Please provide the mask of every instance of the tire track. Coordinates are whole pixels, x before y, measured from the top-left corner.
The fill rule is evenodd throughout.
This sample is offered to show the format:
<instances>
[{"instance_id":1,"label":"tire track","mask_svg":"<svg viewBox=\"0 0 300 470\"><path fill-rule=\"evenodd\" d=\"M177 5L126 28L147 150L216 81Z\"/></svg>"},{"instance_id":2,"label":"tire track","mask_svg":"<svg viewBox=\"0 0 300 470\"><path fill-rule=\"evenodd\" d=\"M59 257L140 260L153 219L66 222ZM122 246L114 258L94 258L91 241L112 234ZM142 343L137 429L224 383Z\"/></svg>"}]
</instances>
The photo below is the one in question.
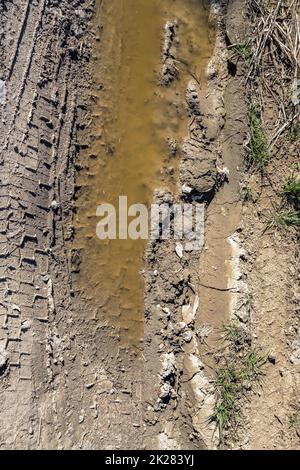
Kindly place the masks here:
<instances>
[{"instance_id":1,"label":"tire track","mask_svg":"<svg viewBox=\"0 0 300 470\"><path fill-rule=\"evenodd\" d=\"M53 382L63 366L56 321L55 291L62 290L66 305L71 294L59 285L68 267L68 260L63 233L65 220L60 219L65 207L58 209L54 203L59 191L63 203L68 204L67 219L72 217L72 208L68 201L72 200L74 175L69 166L70 154L74 153L75 105L76 81L71 85L70 68L77 69L80 60L72 62L68 49L68 43L77 48L76 36L69 29L76 26L77 17L74 5L85 4L80 1L58 3L51 0L22 2L16 12L12 5L8 4L5 18L1 19L7 36L13 28L18 28L10 62L1 64L2 68L8 70L6 75L7 101L0 109L2 117L0 128L1 134L5 136L1 152L0 201L0 395L2 403L0 414L0 448L30 448L58 446L59 433L54 437L51 422L59 422L52 417L48 429L44 429L45 403L53 401ZM69 183L59 190L61 174ZM59 283L54 286L53 275Z\"/></svg>"}]
</instances>

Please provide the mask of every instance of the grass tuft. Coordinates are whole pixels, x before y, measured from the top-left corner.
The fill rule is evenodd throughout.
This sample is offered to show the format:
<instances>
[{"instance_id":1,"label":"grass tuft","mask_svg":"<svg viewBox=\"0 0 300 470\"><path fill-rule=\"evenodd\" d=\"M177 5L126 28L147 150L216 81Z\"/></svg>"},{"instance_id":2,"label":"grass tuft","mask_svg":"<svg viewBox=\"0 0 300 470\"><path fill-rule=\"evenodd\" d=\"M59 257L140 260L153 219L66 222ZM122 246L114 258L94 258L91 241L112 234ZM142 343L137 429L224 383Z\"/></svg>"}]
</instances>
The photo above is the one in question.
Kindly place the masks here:
<instances>
[{"instance_id":1,"label":"grass tuft","mask_svg":"<svg viewBox=\"0 0 300 470\"><path fill-rule=\"evenodd\" d=\"M269 155L267 138L263 126L261 112L256 104L252 103L249 107L250 131L250 139L248 144L246 148L246 164L248 169L258 170L262 172L269 161Z\"/></svg>"},{"instance_id":2,"label":"grass tuft","mask_svg":"<svg viewBox=\"0 0 300 470\"><path fill-rule=\"evenodd\" d=\"M214 382L214 390L216 398L216 403L214 411L210 419L212 423L214 421L219 428L221 439L225 430L236 428L241 415L241 399L252 387L254 382L258 382L263 374L263 368L267 361L267 357L260 355L256 350L251 350L240 362L231 360L231 362L219 370L216 378Z\"/></svg>"},{"instance_id":3,"label":"grass tuft","mask_svg":"<svg viewBox=\"0 0 300 470\"><path fill-rule=\"evenodd\" d=\"M300 177L298 176L290 176L283 190L283 194L287 199L290 202L295 205L298 205L300 202Z\"/></svg>"},{"instance_id":4,"label":"grass tuft","mask_svg":"<svg viewBox=\"0 0 300 470\"><path fill-rule=\"evenodd\" d=\"M266 225L266 229L273 229L277 230L281 229L285 227L300 227L300 215L299 211L292 209L279 209L268 218Z\"/></svg>"},{"instance_id":5,"label":"grass tuft","mask_svg":"<svg viewBox=\"0 0 300 470\"><path fill-rule=\"evenodd\" d=\"M241 57L247 62L248 62L252 59L253 55L253 51L250 42L245 42L241 43L238 43L232 46L233 51L239 55Z\"/></svg>"},{"instance_id":6,"label":"grass tuft","mask_svg":"<svg viewBox=\"0 0 300 470\"><path fill-rule=\"evenodd\" d=\"M248 185L244 187L242 191L242 198L244 202L252 202L254 201L254 197L252 187L249 185Z\"/></svg>"},{"instance_id":7,"label":"grass tuft","mask_svg":"<svg viewBox=\"0 0 300 470\"><path fill-rule=\"evenodd\" d=\"M246 356L243 362L244 363L244 367L243 371L244 375L244 380L250 383L259 379L263 374L263 366L267 363L268 359L267 356L263 356L257 350L251 350Z\"/></svg>"},{"instance_id":8,"label":"grass tuft","mask_svg":"<svg viewBox=\"0 0 300 470\"><path fill-rule=\"evenodd\" d=\"M297 408L295 408L291 415L289 417L289 428L294 430L297 434L299 437L300 423L300 411L297 406Z\"/></svg>"},{"instance_id":9,"label":"grass tuft","mask_svg":"<svg viewBox=\"0 0 300 470\"><path fill-rule=\"evenodd\" d=\"M216 403L214 412L210 418L212 422L215 422L220 432L222 437L224 429L228 429L228 427L236 424L240 415L240 408L238 400L241 393L241 384L239 370L233 365L229 365L217 371L218 373L214 383L214 390L216 398Z\"/></svg>"},{"instance_id":10,"label":"grass tuft","mask_svg":"<svg viewBox=\"0 0 300 470\"><path fill-rule=\"evenodd\" d=\"M224 339L230 342L234 348L234 349L238 351L246 345L252 344L251 343L251 338L247 331L244 327L232 322L223 327L223 335Z\"/></svg>"},{"instance_id":11,"label":"grass tuft","mask_svg":"<svg viewBox=\"0 0 300 470\"><path fill-rule=\"evenodd\" d=\"M290 138L293 143L297 142L299 140L300 136L300 124L298 123L294 124L293 124L290 130Z\"/></svg>"},{"instance_id":12,"label":"grass tuft","mask_svg":"<svg viewBox=\"0 0 300 470\"><path fill-rule=\"evenodd\" d=\"M280 207L267 219L266 226L265 230L269 229L273 229L278 230L286 227L290 227L299 228L300 226L300 175L294 176L294 175L289 177L284 187L281 194L282 200Z\"/></svg>"}]
</instances>

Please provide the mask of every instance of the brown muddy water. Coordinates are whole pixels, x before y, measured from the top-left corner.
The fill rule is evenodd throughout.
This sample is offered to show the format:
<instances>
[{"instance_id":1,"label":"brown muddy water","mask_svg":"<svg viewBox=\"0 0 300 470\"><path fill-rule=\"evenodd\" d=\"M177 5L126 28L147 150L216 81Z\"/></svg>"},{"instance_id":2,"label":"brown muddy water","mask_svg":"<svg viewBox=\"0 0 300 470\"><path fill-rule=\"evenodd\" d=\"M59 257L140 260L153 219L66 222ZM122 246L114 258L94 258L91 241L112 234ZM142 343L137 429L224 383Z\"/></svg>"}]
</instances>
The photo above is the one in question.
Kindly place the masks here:
<instances>
[{"instance_id":1,"label":"brown muddy water","mask_svg":"<svg viewBox=\"0 0 300 470\"><path fill-rule=\"evenodd\" d=\"M136 345L142 340L144 309L143 303L144 289L142 272L144 251L147 242L143 240L99 240L96 236L96 227L99 219L96 215L97 206L103 203L111 203L117 208L120 195L128 196L128 205L135 203L151 204L155 190L163 187L176 191L176 158L170 158L166 141L171 138L180 142L187 132L187 118L184 99L186 86L192 74L204 82L204 74L213 46L209 39L208 12L205 0L98 0L95 28L98 36L95 46L95 59L92 70L94 80L92 120L88 133L93 145L79 157L83 167L78 176L78 183L82 188L77 204L75 247L80 250L82 260L77 280L78 285L82 287L95 307L94 316L99 322L112 326L123 342ZM180 80L167 89L158 84L165 22L177 20L178 24Z\"/></svg>"}]
</instances>

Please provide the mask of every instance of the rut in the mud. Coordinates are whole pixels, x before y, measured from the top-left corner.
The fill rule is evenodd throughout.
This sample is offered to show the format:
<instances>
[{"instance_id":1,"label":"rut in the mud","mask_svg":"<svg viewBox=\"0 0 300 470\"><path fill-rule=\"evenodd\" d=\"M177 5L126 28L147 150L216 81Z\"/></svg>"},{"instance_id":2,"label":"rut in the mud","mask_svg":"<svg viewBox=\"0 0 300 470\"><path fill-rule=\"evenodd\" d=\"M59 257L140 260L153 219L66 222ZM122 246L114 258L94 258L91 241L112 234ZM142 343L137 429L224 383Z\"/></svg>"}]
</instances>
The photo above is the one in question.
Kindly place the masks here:
<instances>
[{"instance_id":1,"label":"rut in the mud","mask_svg":"<svg viewBox=\"0 0 300 470\"><path fill-rule=\"evenodd\" d=\"M157 0L146 2L142 0L126 1L103 1L98 3L95 25L99 32L102 25L101 39L96 45L95 52L96 58L92 69L95 83L93 113L93 121L88 131L91 147L82 154L81 161L83 169L78 178L78 185L82 187L77 201L76 236L75 244L81 259L80 270L76 279L77 285L83 289L88 302L94 306L92 315L102 323L113 326L125 342L138 345L143 336L143 320L144 314L143 297L144 287L141 271L143 267L143 254L146 244L146 240L97 240L96 227L99 220L96 216L97 205L108 202L116 207L118 216L119 196L127 196L129 205L141 203L149 206L153 200L154 190L167 188L176 193L178 184L178 149L187 132L188 119L184 101L186 84L193 76L200 80L204 77L205 69L213 47L209 40L208 13L201 0L189 0L173 2ZM160 72L162 57L162 40L165 23L170 20L179 34L172 46L176 53L176 73L180 76L168 87L162 86Z\"/></svg>"}]
</instances>

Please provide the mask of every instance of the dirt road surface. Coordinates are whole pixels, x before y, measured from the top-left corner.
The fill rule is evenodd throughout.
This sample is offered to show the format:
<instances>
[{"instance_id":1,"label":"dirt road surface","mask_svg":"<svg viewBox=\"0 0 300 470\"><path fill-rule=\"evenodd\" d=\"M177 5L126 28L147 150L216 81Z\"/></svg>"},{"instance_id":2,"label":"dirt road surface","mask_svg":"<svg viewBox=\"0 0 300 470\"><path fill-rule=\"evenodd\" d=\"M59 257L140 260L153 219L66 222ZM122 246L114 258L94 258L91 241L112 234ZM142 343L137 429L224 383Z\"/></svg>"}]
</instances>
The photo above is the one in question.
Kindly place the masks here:
<instances>
[{"instance_id":1,"label":"dirt road surface","mask_svg":"<svg viewBox=\"0 0 300 470\"><path fill-rule=\"evenodd\" d=\"M281 202L283 185L299 161L299 140L290 138L289 127L282 128L282 107L279 63L270 62L263 48L260 73L249 76L248 43L254 44L259 36L255 28L267 21L280 26L281 17L292 27L299 2L265 2L270 16L250 0L195 1L155 1L156 9L137 1L132 19L124 2L101 0L4 0L0 1L0 292L0 449L248 449L299 448L300 417L299 390L299 234L291 226L287 232L264 230L268 214ZM205 208L205 244L201 251L191 252L172 240L156 240L139 244L105 248L101 253L95 235L95 206L105 195L114 200L123 181L131 181L131 198L141 197L143 202L188 203ZM233 321L251 333L251 344L267 356L260 387L247 387L247 397L239 397L241 416L232 438L232 429L221 430L213 417L220 398L214 385L218 372L227 366L231 352L222 335L223 325ZM264 125L273 152L267 173L249 172L245 166L245 150L251 131L249 104L254 96L261 100ZM137 148L144 148L145 163L131 164ZM135 37L132 24L143 25L143 35ZM291 89L293 77L286 74L285 89ZM140 127L139 109L144 105L145 119ZM136 185L135 170L143 184ZM291 57L283 65L290 68Z\"/></svg>"}]
</instances>

